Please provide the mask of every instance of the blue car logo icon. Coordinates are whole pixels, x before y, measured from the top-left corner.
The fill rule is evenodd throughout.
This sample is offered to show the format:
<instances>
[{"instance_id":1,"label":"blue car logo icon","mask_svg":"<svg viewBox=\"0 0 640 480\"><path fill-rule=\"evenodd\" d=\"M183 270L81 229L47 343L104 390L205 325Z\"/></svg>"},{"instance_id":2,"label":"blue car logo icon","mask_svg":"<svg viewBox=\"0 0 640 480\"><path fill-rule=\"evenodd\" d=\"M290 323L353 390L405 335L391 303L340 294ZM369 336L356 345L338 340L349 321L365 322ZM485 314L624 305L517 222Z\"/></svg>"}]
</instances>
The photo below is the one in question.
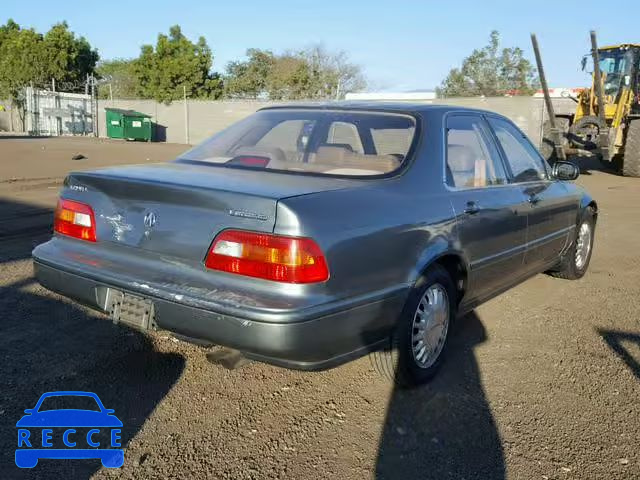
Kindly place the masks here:
<instances>
[{"instance_id":1,"label":"blue car logo icon","mask_svg":"<svg viewBox=\"0 0 640 480\"><path fill-rule=\"evenodd\" d=\"M98 396L93 392L71 391L47 392L41 396L34 408L25 410L25 415L15 424L18 429L18 447L15 452L15 464L21 468L34 468L40 459L100 459L105 468L120 468L124 462L124 453L121 447L121 428L123 424L114 414L114 410L105 408ZM66 408L70 405L75 406L80 405L85 408ZM48 408L52 406L61 408Z\"/></svg>"}]
</instances>

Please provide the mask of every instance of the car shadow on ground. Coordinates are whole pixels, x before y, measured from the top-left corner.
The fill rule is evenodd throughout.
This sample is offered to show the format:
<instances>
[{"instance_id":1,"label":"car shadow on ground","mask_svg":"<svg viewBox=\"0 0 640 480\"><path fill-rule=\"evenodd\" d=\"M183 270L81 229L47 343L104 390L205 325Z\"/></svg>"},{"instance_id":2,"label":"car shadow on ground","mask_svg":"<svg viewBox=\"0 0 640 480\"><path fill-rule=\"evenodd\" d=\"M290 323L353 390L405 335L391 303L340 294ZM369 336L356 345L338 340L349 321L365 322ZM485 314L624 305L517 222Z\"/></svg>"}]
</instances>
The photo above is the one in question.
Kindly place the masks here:
<instances>
[{"instance_id":1,"label":"car shadow on ground","mask_svg":"<svg viewBox=\"0 0 640 480\"><path fill-rule=\"evenodd\" d=\"M396 388L391 396L377 456L376 479L498 479L505 478L505 464L501 440L483 389L479 370L474 351L477 346L486 340L486 333L477 313L473 312L458 320L450 337L446 361L434 379L425 386L408 390Z\"/></svg>"},{"instance_id":2,"label":"car shadow on ground","mask_svg":"<svg viewBox=\"0 0 640 480\"><path fill-rule=\"evenodd\" d=\"M628 332L613 330L597 329L598 333L601 335L613 352L615 352L625 363L636 377L640 380L640 359L637 359L625 348L624 343L635 343L640 349L640 334Z\"/></svg>"},{"instance_id":3,"label":"car shadow on ground","mask_svg":"<svg viewBox=\"0 0 640 480\"><path fill-rule=\"evenodd\" d=\"M117 327L104 318L97 318L81 309L58 299L25 291L32 286L33 278L0 288L0 350L2 354L0 373L4 386L0 394L0 432L0 454L3 458L0 469L0 478L87 478L100 467L100 460L41 460L33 470L20 470L15 466L13 457L17 442L16 424L26 408L32 408L42 394L49 391L74 390L95 392L107 408L115 409L115 415L123 422L122 435L123 448L134 437L145 421L179 378L183 370L185 361L181 355L161 353L155 350L149 339L142 333ZM125 454L125 462L135 461Z\"/></svg>"},{"instance_id":4,"label":"car shadow on ground","mask_svg":"<svg viewBox=\"0 0 640 480\"><path fill-rule=\"evenodd\" d=\"M122 422L122 447L126 447L182 374L186 360L180 355L156 351L149 337L140 332L115 326L107 319L75 305L39 287L33 276L17 278L11 283L0 286L0 376L3 385L0 394L0 478L87 478L102 467L99 460L41 460L34 469L19 469L14 462L14 454L17 444L17 422L28 408L32 408L43 393L51 391L72 390L96 392L106 408L115 410L115 414ZM0 260L0 270L13 268L11 260L29 258L33 239L26 235L15 247L10 256ZM135 461L125 453L125 463ZM5 243L0 237L0 251Z\"/></svg>"},{"instance_id":5,"label":"car shadow on ground","mask_svg":"<svg viewBox=\"0 0 640 480\"><path fill-rule=\"evenodd\" d=\"M620 174L619 169L620 159L616 158L612 162L604 163L596 156L569 156L567 160L577 165L580 169L580 175L592 175L592 172L603 172L607 174L619 176Z\"/></svg>"}]
</instances>

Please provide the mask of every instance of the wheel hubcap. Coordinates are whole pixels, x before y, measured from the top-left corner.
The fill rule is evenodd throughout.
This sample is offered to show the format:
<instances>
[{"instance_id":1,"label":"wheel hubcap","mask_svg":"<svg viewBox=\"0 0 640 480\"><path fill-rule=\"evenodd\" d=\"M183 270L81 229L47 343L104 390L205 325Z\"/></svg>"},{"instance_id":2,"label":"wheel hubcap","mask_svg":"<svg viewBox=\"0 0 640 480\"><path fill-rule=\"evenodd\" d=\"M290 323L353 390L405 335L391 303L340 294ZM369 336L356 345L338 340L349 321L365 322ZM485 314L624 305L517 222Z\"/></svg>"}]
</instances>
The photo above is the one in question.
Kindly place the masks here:
<instances>
[{"instance_id":1,"label":"wheel hubcap","mask_svg":"<svg viewBox=\"0 0 640 480\"><path fill-rule=\"evenodd\" d=\"M414 316L412 328L412 351L415 362L420 368L427 368L434 364L443 349L449 326L449 303L446 291L440 284L434 284L427 289L420 301Z\"/></svg>"},{"instance_id":2,"label":"wheel hubcap","mask_svg":"<svg viewBox=\"0 0 640 480\"><path fill-rule=\"evenodd\" d=\"M588 223L582 223L578 233L577 240L575 258L575 264L578 269L582 269L586 264L591 247L591 241L592 237L591 228Z\"/></svg>"}]
</instances>

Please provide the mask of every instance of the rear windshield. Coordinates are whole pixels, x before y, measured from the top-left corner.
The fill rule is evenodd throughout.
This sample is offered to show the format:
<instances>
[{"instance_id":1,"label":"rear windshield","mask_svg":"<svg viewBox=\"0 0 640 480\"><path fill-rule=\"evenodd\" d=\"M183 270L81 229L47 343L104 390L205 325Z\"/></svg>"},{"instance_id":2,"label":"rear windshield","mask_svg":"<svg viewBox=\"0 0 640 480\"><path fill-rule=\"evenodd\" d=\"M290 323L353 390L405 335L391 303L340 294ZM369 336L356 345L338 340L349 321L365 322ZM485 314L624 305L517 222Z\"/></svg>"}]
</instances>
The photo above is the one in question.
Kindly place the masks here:
<instances>
[{"instance_id":1,"label":"rear windshield","mask_svg":"<svg viewBox=\"0 0 640 480\"><path fill-rule=\"evenodd\" d=\"M326 110L275 109L260 111L224 130L182 155L178 160L204 162L223 167L262 169L342 176L370 176L383 175L397 170L405 161L415 134L415 118L406 115L370 112Z\"/></svg>"}]
</instances>

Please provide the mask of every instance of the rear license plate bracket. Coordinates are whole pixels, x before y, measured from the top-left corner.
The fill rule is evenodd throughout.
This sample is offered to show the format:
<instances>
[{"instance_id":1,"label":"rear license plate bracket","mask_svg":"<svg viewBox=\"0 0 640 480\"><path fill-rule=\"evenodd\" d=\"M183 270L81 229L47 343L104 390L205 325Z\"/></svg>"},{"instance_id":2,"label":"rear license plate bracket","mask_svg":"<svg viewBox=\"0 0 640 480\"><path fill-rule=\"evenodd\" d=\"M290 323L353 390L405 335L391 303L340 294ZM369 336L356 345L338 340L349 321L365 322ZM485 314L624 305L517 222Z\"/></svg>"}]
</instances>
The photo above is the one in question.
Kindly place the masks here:
<instances>
[{"instance_id":1,"label":"rear license plate bracket","mask_svg":"<svg viewBox=\"0 0 640 480\"><path fill-rule=\"evenodd\" d=\"M117 290L112 288L108 288L106 294L106 301L105 303L107 312L114 324L120 323L142 330L147 330L155 327L155 311L153 302L148 299Z\"/></svg>"}]
</instances>

